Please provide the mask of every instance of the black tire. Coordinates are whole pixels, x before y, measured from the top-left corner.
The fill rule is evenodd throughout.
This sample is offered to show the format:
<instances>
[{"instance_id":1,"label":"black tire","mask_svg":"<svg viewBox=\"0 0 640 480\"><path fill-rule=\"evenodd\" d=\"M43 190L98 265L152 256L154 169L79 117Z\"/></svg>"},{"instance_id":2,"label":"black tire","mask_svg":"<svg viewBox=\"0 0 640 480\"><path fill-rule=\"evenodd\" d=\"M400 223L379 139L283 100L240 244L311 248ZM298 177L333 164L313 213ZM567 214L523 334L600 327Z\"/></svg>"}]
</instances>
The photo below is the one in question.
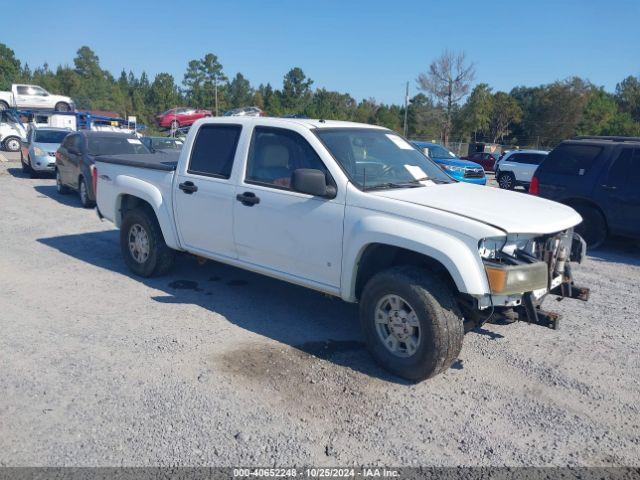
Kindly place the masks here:
<instances>
[{"instance_id":1,"label":"black tire","mask_svg":"<svg viewBox=\"0 0 640 480\"><path fill-rule=\"evenodd\" d=\"M23 162L23 172L29 174L30 178L35 179L33 178L38 178L38 172L35 171L32 166L31 161L29 155L26 162Z\"/></svg>"},{"instance_id":2,"label":"black tire","mask_svg":"<svg viewBox=\"0 0 640 480\"><path fill-rule=\"evenodd\" d=\"M20 140L18 137L13 136L6 138L3 143L3 146L6 151L12 152L16 152L20 151L21 147Z\"/></svg>"},{"instance_id":3,"label":"black tire","mask_svg":"<svg viewBox=\"0 0 640 480\"><path fill-rule=\"evenodd\" d=\"M498 185L501 189L514 190L516 181L514 174L510 172L500 172L497 178Z\"/></svg>"},{"instance_id":4,"label":"black tire","mask_svg":"<svg viewBox=\"0 0 640 480\"><path fill-rule=\"evenodd\" d=\"M69 193L70 192L69 188L62 183L62 180L58 169L56 167L55 171L56 187L57 192L60 194L65 195Z\"/></svg>"},{"instance_id":5,"label":"black tire","mask_svg":"<svg viewBox=\"0 0 640 480\"><path fill-rule=\"evenodd\" d=\"M593 207L586 205L571 206L582 216L583 220L579 225L575 227L575 231L582 236L590 249L595 249L603 244L607 237L608 231L606 221L600 211Z\"/></svg>"},{"instance_id":6,"label":"black tire","mask_svg":"<svg viewBox=\"0 0 640 480\"><path fill-rule=\"evenodd\" d=\"M8 103L4 101L0 101L0 111L4 110L8 110L9 108L9 107Z\"/></svg>"},{"instance_id":7,"label":"black tire","mask_svg":"<svg viewBox=\"0 0 640 480\"><path fill-rule=\"evenodd\" d=\"M157 276L162 275L169 271L173 264L175 252L166 245L164 238L156 217L154 213L148 206L144 208L137 208L126 212L120 230L120 235L121 251L126 264L131 271L138 275L145 277ZM148 255L144 261L140 262L135 259L129 248L129 238L132 233L132 229L138 224L145 232L147 236L149 248Z\"/></svg>"},{"instance_id":8,"label":"black tire","mask_svg":"<svg viewBox=\"0 0 640 480\"><path fill-rule=\"evenodd\" d=\"M22 172L25 174L29 174L30 172L30 168L25 161L25 160L22 154L21 155L21 160Z\"/></svg>"},{"instance_id":9,"label":"black tire","mask_svg":"<svg viewBox=\"0 0 640 480\"><path fill-rule=\"evenodd\" d=\"M70 105L65 102L59 102L55 105L54 110L57 111L63 112L67 112L71 111Z\"/></svg>"},{"instance_id":10,"label":"black tire","mask_svg":"<svg viewBox=\"0 0 640 480\"><path fill-rule=\"evenodd\" d=\"M78 192L82 206L85 208L92 208L95 206L95 202L88 197L88 186L85 178L81 176L78 180Z\"/></svg>"},{"instance_id":11,"label":"black tire","mask_svg":"<svg viewBox=\"0 0 640 480\"><path fill-rule=\"evenodd\" d=\"M367 346L372 356L382 367L399 376L414 381L420 381L434 376L449 368L457 358L462 347L464 333L463 320L454 297L452 289L440 278L416 267L408 266L399 266L379 273L370 279L363 291L360 301L360 320ZM416 351L410 356L400 357L393 353L384 345L376 324L376 311L378 304L388 295L397 295L410 304L418 319L420 335Z\"/></svg>"}]
</instances>

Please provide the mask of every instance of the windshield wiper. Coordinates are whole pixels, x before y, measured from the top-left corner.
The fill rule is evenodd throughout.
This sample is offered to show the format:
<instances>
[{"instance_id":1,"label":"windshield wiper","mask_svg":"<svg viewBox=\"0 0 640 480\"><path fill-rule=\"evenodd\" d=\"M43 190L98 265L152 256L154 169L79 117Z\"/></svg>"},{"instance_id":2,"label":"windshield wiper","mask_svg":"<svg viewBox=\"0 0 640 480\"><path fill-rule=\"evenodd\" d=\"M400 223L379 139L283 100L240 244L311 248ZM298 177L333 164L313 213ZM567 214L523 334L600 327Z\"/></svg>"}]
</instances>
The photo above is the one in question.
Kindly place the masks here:
<instances>
[{"instance_id":1,"label":"windshield wiper","mask_svg":"<svg viewBox=\"0 0 640 480\"><path fill-rule=\"evenodd\" d=\"M363 187L364 191L376 190L396 188L411 188L422 187L425 186L416 181L409 181L405 182L389 182Z\"/></svg>"}]
</instances>

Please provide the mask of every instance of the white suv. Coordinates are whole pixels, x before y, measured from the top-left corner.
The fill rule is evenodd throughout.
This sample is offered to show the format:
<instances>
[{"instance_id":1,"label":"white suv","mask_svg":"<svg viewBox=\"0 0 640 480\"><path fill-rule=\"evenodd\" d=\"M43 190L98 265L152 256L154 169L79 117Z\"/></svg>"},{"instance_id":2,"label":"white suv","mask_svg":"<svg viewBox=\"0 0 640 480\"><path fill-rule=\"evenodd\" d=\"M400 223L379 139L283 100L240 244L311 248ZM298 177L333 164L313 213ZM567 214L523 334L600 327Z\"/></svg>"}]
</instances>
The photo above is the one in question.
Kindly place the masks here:
<instances>
[{"instance_id":1,"label":"white suv","mask_svg":"<svg viewBox=\"0 0 640 480\"><path fill-rule=\"evenodd\" d=\"M517 186L523 186L527 189L537 168L547 156L548 152L539 150L514 150L506 154L500 159L496 163L495 169L496 179L500 188L512 190Z\"/></svg>"}]
</instances>

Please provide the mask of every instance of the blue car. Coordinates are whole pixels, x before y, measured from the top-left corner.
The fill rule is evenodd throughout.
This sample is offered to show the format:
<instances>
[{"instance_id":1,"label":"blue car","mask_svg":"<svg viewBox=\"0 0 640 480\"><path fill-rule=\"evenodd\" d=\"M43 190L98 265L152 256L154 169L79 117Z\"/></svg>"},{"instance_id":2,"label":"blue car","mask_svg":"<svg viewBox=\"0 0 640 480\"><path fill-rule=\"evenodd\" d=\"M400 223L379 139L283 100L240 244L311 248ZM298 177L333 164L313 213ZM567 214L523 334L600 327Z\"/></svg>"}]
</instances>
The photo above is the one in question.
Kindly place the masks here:
<instances>
[{"instance_id":1,"label":"blue car","mask_svg":"<svg viewBox=\"0 0 640 480\"><path fill-rule=\"evenodd\" d=\"M441 145L435 143L418 141L413 141L413 145L439 165L447 174L456 180L464 182L482 185L486 185L486 178L483 167L476 163L458 158L454 153Z\"/></svg>"}]
</instances>

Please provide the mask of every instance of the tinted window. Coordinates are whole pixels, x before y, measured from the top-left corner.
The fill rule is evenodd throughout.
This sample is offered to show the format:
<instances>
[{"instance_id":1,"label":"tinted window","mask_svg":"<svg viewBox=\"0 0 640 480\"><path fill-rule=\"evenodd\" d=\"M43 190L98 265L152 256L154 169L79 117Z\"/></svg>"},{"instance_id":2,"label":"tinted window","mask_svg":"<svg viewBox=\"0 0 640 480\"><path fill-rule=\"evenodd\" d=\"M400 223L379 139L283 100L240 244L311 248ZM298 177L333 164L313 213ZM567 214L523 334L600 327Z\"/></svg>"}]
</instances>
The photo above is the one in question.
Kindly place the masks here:
<instances>
[{"instance_id":1,"label":"tinted window","mask_svg":"<svg viewBox=\"0 0 640 480\"><path fill-rule=\"evenodd\" d=\"M35 137L34 141L40 143L61 143L66 136L70 133L66 131L46 130L35 130Z\"/></svg>"},{"instance_id":2,"label":"tinted window","mask_svg":"<svg viewBox=\"0 0 640 480\"><path fill-rule=\"evenodd\" d=\"M636 188L640 187L640 149L635 149L631 162L631 167L628 173L628 184Z\"/></svg>"},{"instance_id":3,"label":"tinted window","mask_svg":"<svg viewBox=\"0 0 640 480\"><path fill-rule=\"evenodd\" d=\"M29 88L25 86L18 86L17 89L17 94L22 95L27 95L31 92L29 92Z\"/></svg>"},{"instance_id":4,"label":"tinted window","mask_svg":"<svg viewBox=\"0 0 640 480\"><path fill-rule=\"evenodd\" d=\"M629 148L625 148L620 153L611 166L608 173L607 180L607 185L618 186L624 185L626 177L630 174L632 157L633 155L633 149Z\"/></svg>"},{"instance_id":5,"label":"tinted window","mask_svg":"<svg viewBox=\"0 0 640 480\"><path fill-rule=\"evenodd\" d=\"M591 145L569 144L564 144L555 148L548 156L544 164L544 172L566 175L585 175L593 165L595 160L602 151L602 147Z\"/></svg>"},{"instance_id":6,"label":"tinted window","mask_svg":"<svg viewBox=\"0 0 640 480\"><path fill-rule=\"evenodd\" d=\"M293 171L300 168L316 169L328 174L326 168L315 151L303 137L297 133L289 130L261 127L255 127L247 168L246 180L260 183L269 184L285 188L290 188L291 178Z\"/></svg>"},{"instance_id":7,"label":"tinted window","mask_svg":"<svg viewBox=\"0 0 640 480\"><path fill-rule=\"evenodd\" d=\"M188 172L198 174L229 178L232 168L236 149L241 130L241 127L237 125L204 125L199 130L196 137L191 155Z\"/></svg>"},{"instance_id":8,"label":"tinted window","mask_svg":"<svg viewBox=\"0 0 640 480\"><path fill-rule=\"evenodd\" d=\"M150 152L138 138L122 135L99 136L95 135L88 136L88 153L92 155L108 155L131 154L145 154Z\"/></svg>"},{"instance_id":9,"label":"tinted window","mask_svg":"<svg viewBox=\"0 0 640 480\"><path fill-rule=\"evenodd\" d=\"M525 164L534 165L539 165L543 160L547 156L542 154L526 153L518 153L510 156L506 161L509 162Z\"/></svg>"}]
</instances>

